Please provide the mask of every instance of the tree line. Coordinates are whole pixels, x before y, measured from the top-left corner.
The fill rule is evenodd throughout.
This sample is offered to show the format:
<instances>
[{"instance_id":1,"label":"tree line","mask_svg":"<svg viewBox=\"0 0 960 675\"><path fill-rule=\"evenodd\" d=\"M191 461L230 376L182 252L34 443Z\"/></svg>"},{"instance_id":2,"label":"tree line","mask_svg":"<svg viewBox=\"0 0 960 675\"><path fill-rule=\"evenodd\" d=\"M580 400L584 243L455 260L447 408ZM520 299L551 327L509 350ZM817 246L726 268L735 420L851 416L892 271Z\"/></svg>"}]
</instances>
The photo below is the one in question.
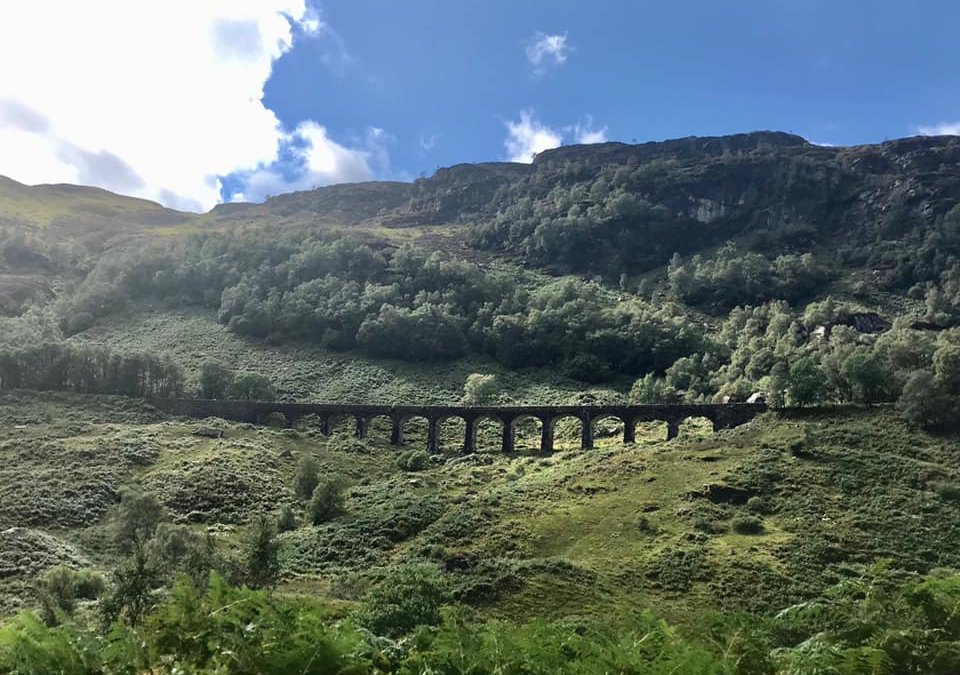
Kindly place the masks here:
<instances>
[{"instance_id":1,"label":"tree line","mask_svg":"<svg viewBox=\"0 0 960 675\"><path fill-rule=\"evenodd\" d=\"M202 363L195 382L191 382L184 370L170 355L141 351L119 352L103 345L79 345L64 341L50 319L41 312L34 311L18 319L0 319L0 390L27 389L45 391L65 391L88 394L109 394L136 397L179 397L194 395L203 398L229 398L251 400L273 400L277 392L267 377L254 373L237 373L217 360L208 360Z\"/></svg>"},{"instance_id":2,"label":"tree line","mask_svg":"<svg viewBox=\"0 0 960 675\"><path fill-rule=\"evenodd\" d=\"M544 283L453 258L437 252L427 253L409 244L393 248L338 233L268 229L202 235L105 256L72 296L58 306L61 327L67 335L89 328L99 318L149 302L172 306L201 306L216 310L219 321L236 333L278 342L303 341L337 351L355 349L370 356L415 361L436 361L461 357L469 353L487 355L512 368L552 366L589 381L601 381L615 374L634 375L665 368L700 345L702 330L680 312L658 307L634 297L629 303L597 283L571 278Z\"/></svg>"}]
</instances>

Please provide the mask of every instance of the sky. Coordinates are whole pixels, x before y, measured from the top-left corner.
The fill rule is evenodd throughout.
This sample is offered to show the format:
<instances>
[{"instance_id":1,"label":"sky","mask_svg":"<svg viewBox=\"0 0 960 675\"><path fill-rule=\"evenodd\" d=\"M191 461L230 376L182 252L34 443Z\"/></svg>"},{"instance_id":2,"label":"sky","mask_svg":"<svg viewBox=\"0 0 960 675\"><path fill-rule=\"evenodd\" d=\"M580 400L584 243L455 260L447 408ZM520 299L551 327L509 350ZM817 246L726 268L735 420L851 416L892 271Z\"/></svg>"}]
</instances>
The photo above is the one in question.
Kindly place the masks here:
<instances>
[{"instance_id":1,"label":"sky","mask_svg":"<svg viewBox=\"0 0 960 675\"><path fill-rule=\"evenodd\" d=\"M536 153L562 144L619 141L629 143L770 129L795 133L819 144L855 145L919 134L960 134L960 4L952 0L591 0L163 0L3 0L0 13L0 174L25 183L80 183L157 201L173 208L203 212L224 201L260 201L271 195L334 183L370 180L412 180L460 162L531 161Z\"/></svg>"}]
</instances>

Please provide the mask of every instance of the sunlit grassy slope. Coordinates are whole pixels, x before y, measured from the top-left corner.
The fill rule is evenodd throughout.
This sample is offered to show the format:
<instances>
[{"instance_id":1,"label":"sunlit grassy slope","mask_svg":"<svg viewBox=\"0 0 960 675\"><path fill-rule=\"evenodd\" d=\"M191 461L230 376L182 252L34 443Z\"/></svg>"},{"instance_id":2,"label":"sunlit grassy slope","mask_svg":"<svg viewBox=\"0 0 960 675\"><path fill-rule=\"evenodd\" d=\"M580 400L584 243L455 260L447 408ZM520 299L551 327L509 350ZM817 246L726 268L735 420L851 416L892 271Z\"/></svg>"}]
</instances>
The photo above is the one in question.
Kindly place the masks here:
<instances>
[{"instance_id":1,"label":"sunlit grassy slope","mask_svg":"<svg viewBox=\"0 0 960 675\"><path fill-rule=\"evenodd\" d=\"M605 389L584 390L584 384L565 378L551 370L508 371L489 359L468 359L425 366L409 362L367 359L353 352L341 353L322 350L308 345L273 345L236 335L217 323L212 313L200 311L155 311L113 318L73 338L78 343L105 344L122 351L146 351L172 354L192 377L202 362L213 355L236 371L260 372L272 380L283 397L301 400L352 403L372 402L391 403L449 403L460 399L467 376L472 372L494 373L502 385L504 402L572 402L584 396L604 398L615 394ZM625 381L620 388L629 387Z\"/></svg>"},{"instance_id":2,"label":"sunlit grassy slope","mask_svg":"<svg viewBox=\"0 0 960 675\"><path fill-rule=\"evenodd\" d=\"M225 440L193 437L197 421L164 419L144 405L124 399L6 394L0 401L0 584L3 611L31 603L31 579L56 563L107 568L112 558L102 522L118 486L135 481L158 495L177 520L208 531L228 550L252 515L290 502L301 516L300 527L282 535L286 592L317 594L347 607L385 567L417 560L435 561L455 580L461 597L491 615L510 617L592 615L607 619L647 606L678 622L689 623L707 609L772 611L817 592L882 557L909 571L960 565L958 442L911 432L890 410L769 414L740 429L714 434L694 420L683 428L680 439L666 443L662 427L643 428L637 445L624 448L613 423L602 423L597 450L579 451L575 424L559 429L559 452L550 458L535 456L536 427L523 427L519 455L507 458L496 451L499 428L484 428L480 435L481 452L467 459L456 456L460 432L452 425L443 428L444 455L419 472L400 471L384 425L375 425L367 441L353 439L345 422L328 438L309 427L292 430L227 424ZM325 473L342 473L350 479L346 514L319 527L303 523L303 507L291 493L295 464L304 453L316 456ZM409 428L409 449L423 445L422 429ZM737 534L744 523L761 526L755 534Z\"/></svg>"},{"instance_id":3,"label":"sunlit grassy slope","mask_svg":"<svg viewBox=\"0 0 960 675\"><path fill-rule=\"evenodd\" d=\"M0 176L0 213L6 223L40 227L60 226L65 228L75 224L78 228L88 224L108 225L151 226L175 225L193 220L194 215L175 211L146 200L122 196L97 188L69 185L50 185L28 186Z\"/></svg>"}]
</instances>

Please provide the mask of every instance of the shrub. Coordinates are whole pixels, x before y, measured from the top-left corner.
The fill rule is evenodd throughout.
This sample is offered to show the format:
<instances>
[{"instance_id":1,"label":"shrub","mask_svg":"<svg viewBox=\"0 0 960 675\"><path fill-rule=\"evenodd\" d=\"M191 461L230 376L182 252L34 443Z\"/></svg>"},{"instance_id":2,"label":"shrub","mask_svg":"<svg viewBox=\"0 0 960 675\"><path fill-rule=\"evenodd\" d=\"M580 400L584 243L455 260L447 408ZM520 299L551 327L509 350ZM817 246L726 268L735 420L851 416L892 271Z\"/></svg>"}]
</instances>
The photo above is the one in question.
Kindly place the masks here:
<instances>
[{"instance_id":1,"label":"shrub","mask_svg":"<svg viewBox=\"0 0 960 675\"><path fill-rule=\"evenodd\" d=\"M120 501L111 514L114 539L119 549L126 553L141 549L153 535L159 525L166 517L166 512L156 497L137 488L125 487L120 490Z\"/></svg>"},{"instance_id":2,"label":"shrub","mask_svg":"<svg viewBox=\"0 0 960 675\"><path fill-rule=\"evenodd\" d=\"M244 544L244 574L247 585L252 588L265 588L273 586L280 574L279 547L274 526L270 519L261 514L254 522L252 528Z\"/></svg>"},{"instance_id":3,"label":"shrub","mask_svg":"<svg viewBox=\"0 0 960 675\"><path fill-rule=\"evenodd\" d=\"M346 487L346 481L342 476L332 475L320 481L314 491L308 506L311 522L316 525L327 521L341 514L344 509L344 491Z\"/></svg>"},{"instance_id":4,"label":"shrub","mask_svg":"<svg viewBox=\"0 0 960 675\"><path fill-rule=\"evenodd\" d=\"M225 398L234 380L234 373L219 361L207 360L201 364L198 384L200 397L207 399L220 399Z\"/></svg>"},{"instance_id":5,"label":"shrub","mask_svg":"<svg viewBox=\"0 0 960 675\"><path fill-rule=\"evenodd\" d=\"M383 579L369 594L364 604L355 617L358 623L378 635L397 637L408 633L420 625L437 625L441 621L440 607L449 602L451 597L450 585L437 566L430 564L408 564L390 570Z\"/></svg>"},{"instance_id":6,"label":"shrub","mask_svg":"<svg viewBox=\"0 0 960 675\"><path fill-rule=\"evenodd\" d=\"M732 519L730 524L733 531L738 534L749 535L755 535L763 533L764 527L762 520L753 516L739 516Z\"/></svg>"},{"instance_id":7,"label":"shrub","mask_svg":"<svg viewBox=\"0 0 960 675\"><path fill-rule=\"evenodd\" d=\"M726 528L722 522L711 518L703 517L699 517L693 521L693 527L697 530L709 534L720 534L726 531Z\"/></svg>"},{"instance_id":8,"label":"shrub","mask_svg":"<svg viewBox=\"0 0 960 675\"><path fill-rule=\"evenodd\" d=\"M746 503L746 508L754 513L762 513L766 510L767 506L766 500L758 496L753 496L748 499Z\"/></svg>"},{"instance_id":9,"label":"shrub","mask_svg":"<svg viewBox=\"0 0 960 675\"><path fill-rule=\"evenodd\" d=\"M300 457L295 472L294 485L296 493L303 499L310 499L319 482L319 465L316 460L312 455L306 454Z\"/></svg>"},{"instance_id":10,"label":"shrub","mask_svg":"<svg viewBox=\"0 0 960 675\"><path fill-rule=\"evenodd\" d=\"M90 570L77 571L61 565L49 569L37 582L36 589L41 604L43 619L49 625L57 625L63 615L70 615L75 608L76 600L81 599L94 600L101 594L104 588L104 580L102 576Z\"/></svg>"},{"instance_id":11,"label":"shrub","mask_svg":"<svg viewBox=\"0 0 960 675\"><path fill-rule=\"evenodd\" d=\"M276 526L279 533L295 530L297 526L297 522L295 514L292 507L290 505L284 504L278 513Z\"/></svg>"},{"instance_id":12,"label":"shrub","mask_svg":"<svg viewBox=\"0 0 960 675\"><path fill-rule=\"evenodd\" d=\"M233 382L229 389L230 398L245 400L268 401L276 399L276 392L270 380L264 376L256 373L243 373Z\"/></svg>"},{"instance_id":13,"label":"shrub","mask_svg":"<svg viewBox=\"0 0 960 675\"><path fill-rule=\"evenodd\" d=\"M347 660L345 653L348 644L341 643L331 629L326 626L321 612L307 603L293 600L276 600L263 591L231 588L216 575L212 575L204 592L187 580L181 580L173 589L168 600L151 616L143 633L152 662L158 667L148 672L217 673L261 673L265 675L292 673L311 675L346 672Z\"/></svg>"},{"instance_id":14,"label":"shrub","mask_svg":"<svg viewBox=\"0 0 960 675\"><path fill-rule=\"evenodd\" d=\"M461 403L468 405L479 405L485 403L489 403L495 394L498 388L498 384L494 375L476 373L472 373L467 378L464 387L464 395Z\"/></svg>"},{"instance_id":15,"label":"shrub","mask_svg":"<svg viewBox=\"0 0 960 675\"><path fill-rule=\"evenodd\" d=\"M396 463L399 469L405 471L414 472L424 470L429 466L431 459L429 454L424 450L411 450L401 453L397 458Z\"/></svg>"},{"instance_id":16,"label":"shrub","mask_svg":"<svg viewBox=\"0 0 960 675\"><path fill-rule=\"evenodd\" d=\"M938 496L945 500L952 501L960 501L960 485L954 482L944 481L936 481L930 484L931 486Z\"/></svg>"}]
</instances>

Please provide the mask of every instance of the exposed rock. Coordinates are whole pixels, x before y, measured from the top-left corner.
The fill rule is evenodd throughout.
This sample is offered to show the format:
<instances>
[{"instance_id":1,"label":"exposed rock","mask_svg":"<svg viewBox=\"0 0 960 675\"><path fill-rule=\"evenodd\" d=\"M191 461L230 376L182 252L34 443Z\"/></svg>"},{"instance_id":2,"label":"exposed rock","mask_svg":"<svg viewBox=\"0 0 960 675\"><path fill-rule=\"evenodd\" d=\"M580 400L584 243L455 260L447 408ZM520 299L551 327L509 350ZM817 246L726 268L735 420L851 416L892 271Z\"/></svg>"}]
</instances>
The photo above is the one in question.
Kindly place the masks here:
<instances>
[{"instance_id":1,"label":"exposed rock","mask_svg":"<svg viewBox=\"0 0 960 675\"><path fill-rule=\"evenodd\" d=\"M226 437L225 430L212 427L203 426L196 429L191 434L195 436L220 439Z\"/></svg>"},{"instance_id":2,"label":"exposed rock","mask_svg":"<svg viewBox=\"0 0 960 675\"><path fill-rule=\"evenodd\" d=\"M941 331L947 328L934 322L923 320L918 320L911 323L910 328L914 330L935 331Z\"/></svg>"},{"instance_id":3,"label":"exposed rock","mask_svg":"<svg viewBox=\"0 0 960 675\"><path fill-rule=\"evenodd\" d=\"M695 498L705 498L712 503L719 504L742 505L746 503L754 494L751 490L726 484L706 484L701 491L689 495Z\"/></svg>"},{"instance_id":4,"label":"exposed rock","mask_svg":"<svg viewBox=\"0 0 960 675\"><path fill-rule=\"evenodd\" d=\"M843 325L851 327L859 332L868 334L884 332L890 329L891 323L875 312L864 312L860 313L852 313L839 319L835 325Z\"/></svg>"}]
</instances>

